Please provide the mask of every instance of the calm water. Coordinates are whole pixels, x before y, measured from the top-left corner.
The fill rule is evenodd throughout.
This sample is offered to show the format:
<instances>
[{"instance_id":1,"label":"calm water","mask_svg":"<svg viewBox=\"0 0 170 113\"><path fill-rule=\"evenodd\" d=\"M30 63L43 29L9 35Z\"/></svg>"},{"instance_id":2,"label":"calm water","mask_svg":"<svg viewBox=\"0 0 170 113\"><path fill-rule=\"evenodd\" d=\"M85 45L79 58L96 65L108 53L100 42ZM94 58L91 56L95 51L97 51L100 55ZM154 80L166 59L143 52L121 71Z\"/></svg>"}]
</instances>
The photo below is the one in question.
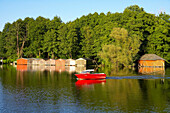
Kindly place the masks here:
<instances>
[{"instance_id":1,"label":"calm water","mask_svg":"<svg viewBox=\"0 0 170 113\"><path fill-rule=\"evenodd\" d=\"M38 67L34 68L22 67L5 66L0 68L0 111L3 112L67 112L170 112L170 68L168 68L162 72L158 73L146 74L145 75L139 74L134 71L126 70L99 69L97 71L107 73L107 79L95 81L96 80L88 80L78 81L74 75L75 67L67 67L59 69L55 67Z\"/></svg>"}]
</instances>

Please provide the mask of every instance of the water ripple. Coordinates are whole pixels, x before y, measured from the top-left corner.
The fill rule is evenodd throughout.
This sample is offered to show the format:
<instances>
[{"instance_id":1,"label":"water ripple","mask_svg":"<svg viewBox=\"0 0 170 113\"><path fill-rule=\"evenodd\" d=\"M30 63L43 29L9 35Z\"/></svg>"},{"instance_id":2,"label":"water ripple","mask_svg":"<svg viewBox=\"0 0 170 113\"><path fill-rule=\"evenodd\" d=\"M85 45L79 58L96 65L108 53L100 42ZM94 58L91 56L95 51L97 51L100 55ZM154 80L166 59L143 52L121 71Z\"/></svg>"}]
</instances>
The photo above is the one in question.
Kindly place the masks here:
<instances>
[{"instance_id":1,"label":"water ripple","mask_svg":"<svg viewBox=\"0 0 170 113\"><path fill-rule=\"evenodd\" d=\"M106 77L106 79L170 79L170 77L166 77L165 75L165 77L159 76L150 75L146 75L144 76L116 76Z\"/></svg>"}]
</instances>

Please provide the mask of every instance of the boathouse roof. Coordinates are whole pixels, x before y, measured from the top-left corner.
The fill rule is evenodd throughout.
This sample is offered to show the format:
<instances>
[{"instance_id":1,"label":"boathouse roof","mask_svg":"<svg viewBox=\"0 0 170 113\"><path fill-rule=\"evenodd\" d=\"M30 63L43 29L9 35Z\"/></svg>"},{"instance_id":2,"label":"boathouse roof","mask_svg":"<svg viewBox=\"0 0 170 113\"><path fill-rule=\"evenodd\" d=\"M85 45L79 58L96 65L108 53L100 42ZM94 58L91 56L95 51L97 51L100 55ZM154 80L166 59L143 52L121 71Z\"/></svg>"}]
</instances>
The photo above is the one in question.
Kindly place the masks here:
<instances>
[{"instance_id":1,"label":"boathouse roof","mask_svg":"<svg viewBox=\"0 0 170 113\"><path fill-rule=\"evenodd\" d=\"M140 59L141 60L164 60L165 62L165 59L164 59L159 56L155 54L147 54L143 55Z\"/></svg>"}]
</instances>

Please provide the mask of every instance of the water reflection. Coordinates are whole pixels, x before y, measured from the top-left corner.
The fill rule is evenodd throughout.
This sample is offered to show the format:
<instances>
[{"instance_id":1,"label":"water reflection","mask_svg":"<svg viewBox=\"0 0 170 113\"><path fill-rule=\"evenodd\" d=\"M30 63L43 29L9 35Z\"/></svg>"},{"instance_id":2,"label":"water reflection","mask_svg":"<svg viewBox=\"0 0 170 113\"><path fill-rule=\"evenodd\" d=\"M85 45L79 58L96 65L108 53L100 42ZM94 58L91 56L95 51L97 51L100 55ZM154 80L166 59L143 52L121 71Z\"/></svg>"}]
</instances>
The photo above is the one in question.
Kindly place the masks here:
<instances>
[{"instance_id":1,"label":"water reflection","mask_svg":"<svg viewBox=\"0 0 170 113\"><path fill-rule=\"evenodd\" d=\"M44 71L19 71L12 67L11 66L7 67L4 66L2 70L0 67L0 107L1 111L8 112L170 112L170 80L166 77L170 75L170 70L166 71L165 78L163 82L159 77L158 79L152 78L153 79L148 78L152 75L139 75L131 76L132 73L124 75L124 77L120 76L117 72L118 77L123 79L117 79L113 77L112 79L86 81L88 80L77 81L74 74L70 74L66 71L61 72L55 71L50 72L46 70ZM136 77L140 76L140 80ZM22 70L26 69L24 67ZM127 77L128 79L124 78Z\"/></svg>"},{"instance_id":2,"label":"water reflection","mask_svg":"<svg viewBox=\"0 0 170 113\"><path fill-rule=\"evenodd\" d=\"M139 67L138 72L142 74L146 74L157 75L165 75L165 68L163 67L158 68L160 67Z\"/></svg>"},{"instance_id":3,"label":"water reflection","mask_svg":"<svg viewBox=\"0 0 170 113\"><path fill-rule=\"evenodd\" d=\"M41 72L46 71L56 71L60 73L62 72L66 72L65 71L70 73L71 74L77 72L75 73L79 73L87 69L86 68L85 66L77 66L79 67L75 66L51 66L39 65L41 66L37 65L17 65L17 70L20 71L43 71Z\"/></svg>"},{"instance_id":4,"label":"water reflection","mask_svg":"<svg viewBox=\"0 0 170 113\"><path fill-rule=\"evenodd\" d=\"M17 70L22 71L27 71L27 65L17 65Z\"/></svg>"},{"instance_id":5,"label":"water reflection","mask_svg":"<svg viewBox=\"0 0 170 113\"><path fill-rule=\"evenodd\" d=\"M167 110L170 110L168 107L170 106L170 102L169 101L170 97L168 92L170 91L170 85L169 85L168 84L169 80L165 80L164 84L160 79L154 80L145 80L139 79L141 80L133 79L124 79L118 80L114 79L110 79L106 81L108 82L103 86L105 87L101 87L101 85L95 85L95 87L78 88L76 89L80 92L78 96L81 100L81 104L83 104L87 109L93 106L94 107L99 108L101 107L108 112L114 111L115 112L144 112L148 111L153 112L163 112L161 111L167 112ZM166 85L168 85L168 86L167 88ZM102 112L102 109L101 111L98 112ZM88 103L93 103L91 104Z\"/></svg>"},{"instance_id":6,"label":"water reflection","mask_svg":"<svg viewBox=\"0 0 170 113\"><path fill-rule=\"evenodd\" d=\"M59 66L56 66L56 71L60 73L65 71L65 66L61 66L63 65Z\"/></svg>"},{"instance_id":7,"label":"water reflection","mask_svg":"<svg viewBox=\"0 0 170 113\"><path fill-rule=\"evenodd\" d=\"M104 80L79 80L74 84L78 87L76 88L80 88L87 87L88 88L95 85L96 84L100 84L104 85L106 82L105 78Z\"/></svg>"},{"instance_id":8,"label":"water reflection","mask_svg":"<svg viewBox=\"0 0 170 113\"><path fill-rule=\"evenodd\" d=\"M74 66L65 66L66 71L70 73L71 74L75 72L76 67Z\"/></svg>"}]
</instances>

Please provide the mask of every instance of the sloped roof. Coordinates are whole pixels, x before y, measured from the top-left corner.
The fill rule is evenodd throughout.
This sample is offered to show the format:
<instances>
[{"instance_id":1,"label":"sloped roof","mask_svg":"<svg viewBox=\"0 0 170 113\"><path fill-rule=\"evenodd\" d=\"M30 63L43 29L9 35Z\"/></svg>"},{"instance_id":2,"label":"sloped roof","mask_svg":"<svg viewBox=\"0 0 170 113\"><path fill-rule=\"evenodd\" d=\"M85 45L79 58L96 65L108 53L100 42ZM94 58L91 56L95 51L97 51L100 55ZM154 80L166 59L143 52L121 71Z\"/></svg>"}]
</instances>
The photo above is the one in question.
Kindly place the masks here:
<instances>
[{"instance_id":1,"label":"sloped roof","mask_svg":"<svg viewBox=\"0 0 170 113\"><path fill-rule=\"evenodd\" d=\"M75 59L78 60L93 60L89 58L78 58L80 59Z\"/></svg>"},{"instance_id":2,"label":"sloped roof","mask_svg":"<svg viewBox=\"0 0 170 113\"><path fill-rule=\"evenodd\" d=\"M20 59L24 59L28 60L30 58L19 58L16 60Z\"/></svg>"},{"instance_id":3,"label":"sloped roof","mask_svg":"<svg viewBox=\"0 0 170 113\"><path fill-rule=\"evenodd\" d=\"M140 59L141 60L164 60L165 62L165 59L164 59L159 56L155 54L147 54L143 55Z\"/></svg>"}]
</instances>

